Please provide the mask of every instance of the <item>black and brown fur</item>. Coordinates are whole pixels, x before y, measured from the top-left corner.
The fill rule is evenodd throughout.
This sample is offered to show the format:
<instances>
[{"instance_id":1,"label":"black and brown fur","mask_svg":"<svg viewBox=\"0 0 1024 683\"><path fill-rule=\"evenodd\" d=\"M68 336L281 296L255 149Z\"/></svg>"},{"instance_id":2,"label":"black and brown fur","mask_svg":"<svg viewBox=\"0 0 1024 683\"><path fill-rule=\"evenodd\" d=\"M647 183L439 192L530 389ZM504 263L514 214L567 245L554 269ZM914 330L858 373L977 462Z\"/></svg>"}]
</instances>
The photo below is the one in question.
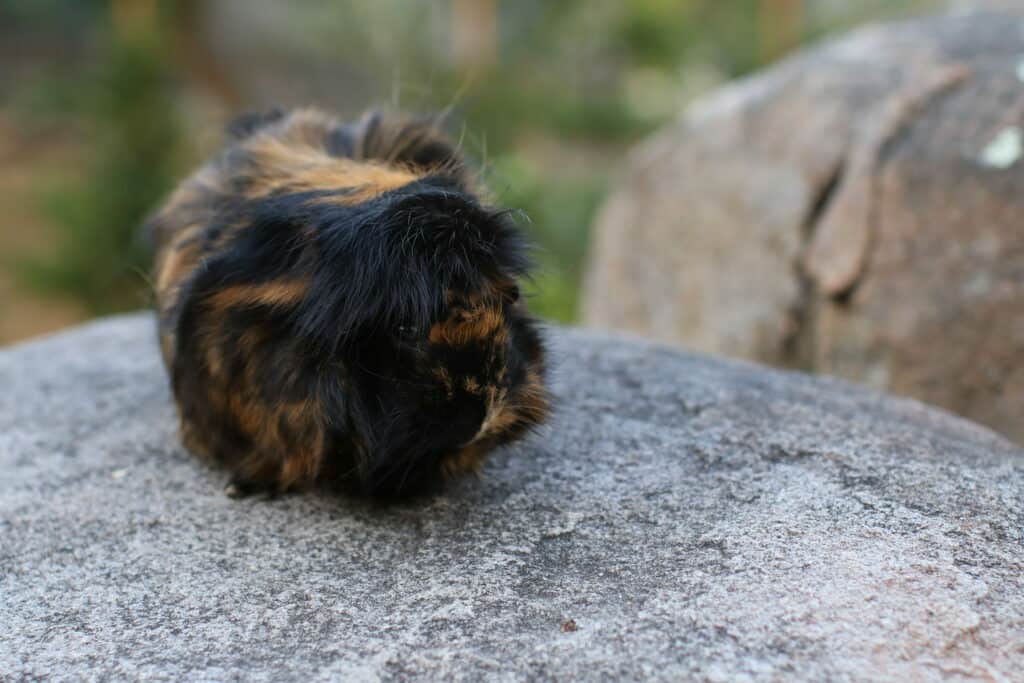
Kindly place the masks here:
<instances>
[{"instance_id":1,"label":"black and brown fur","mask_svg":"<svg viewBox=\"0 0 1024 683\"><path fill-rule=\"evenodd\" d=\"M228 466L233 476L230 492L284 491L320 482L339 483L369 495L393 496L436 490L448 475L477 470L486 452L523 435L545 418L544 352L537 328L519 297L518 282L527 272L524 238L507 214L483 202L454 146L430 122L371 113L355 123L343 123L315 109L244 117L230 127L231 138L221 153L185 181L148 224L157 248L155 275L160 343L180 414L182 439L189 450Z\"/></svg>"}]
</instances>

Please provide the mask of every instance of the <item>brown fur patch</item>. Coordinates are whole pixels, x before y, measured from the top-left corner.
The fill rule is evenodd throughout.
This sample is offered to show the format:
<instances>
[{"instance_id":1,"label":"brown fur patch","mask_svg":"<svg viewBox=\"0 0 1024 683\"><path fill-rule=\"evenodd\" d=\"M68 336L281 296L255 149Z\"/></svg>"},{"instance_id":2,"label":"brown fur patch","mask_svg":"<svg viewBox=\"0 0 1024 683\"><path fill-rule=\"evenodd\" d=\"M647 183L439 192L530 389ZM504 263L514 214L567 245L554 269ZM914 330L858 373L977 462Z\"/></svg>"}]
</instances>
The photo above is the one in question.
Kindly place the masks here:
<instances>
[{"instance_id":1,"label":"brown fur patch","mask_svg":"<svg viewBox=\"0 0 1024 683\"><path fill-rule=\"evenodd\" d=\"M253 198L281 192L293 193L338 191L336 196L314 200L353 206L385 192L401 187L417 180L420 176L410 170L381 163L344 159L331 156L320 146L291 145L279 139L268 137L258 137L248 147L255 168L260 170L252 176L246 193Z\"/></svg>"},{"instance_id":2,"label":"brown fur patch","mask_svg":"<svg viewBox=\"0 0 1024 683\"><path fill-rule=\"evenodd\" d=\"M527 370L525 383L520 391L517 403L517 410L532 423L542 423L547 417L550 399L539 371L534 368Z\"/></svg>"},{"instance_id":3,"label":"brown fur patch","mask_svg":"<svg viewBox=\"0 0 1024 683\"><path fill-rule=\"evenodd\" d=\"M446 472L450 475L456 475L469 472L476 473L481 469L483 461L488 451L486 447L478 443L473 443L464 447L446 459L443 465Z\"/></svg>"},{"instance_id":4,"label":"brown fur patch","mask_svg":"<svg viewBox=\"0 0 1024 683\"><path fill-rule=\"evenodd\" d=\"M299 437L299 443L292 443L291 435L278 433L277 438L280 444L284 459L279 477L279 484L284 490L311 483L319 473L323 454L324 433L317 423L315 406L305 402L286 405L279 412L277 418L287 424L289 430Z\"/></svg>"},{"instance_id":5,"label":"brown fur patch","mask_svg":"<svg viewBox=\"0 0 1024 683\"><path fill-rule=\"evenodd\" d=\"M204 355L204 359L207 371L212 375L220 375L223 365L223 352L220 344L208 344Z\"/></svg>"},{"instance_id":6,"label":"brown fur patch","mask_svg":"<svg viewBox=\"0 0 1024 683\"><path fill-rule=\"evenodd\" d=\"M281 123L271 127L276 137L291 144L310 147L316 147L322 145L325 138L331 128L337 124L333 118L324 112L311 107L293 110Z\"/></svg>"},{"instance_id":7,"label":"brown fur patch","mask_svg":"<svg viewBox=\"0 0 1024 683\"><path fill-rule=\"evenodd\" d=\"M199 246L194 240L195 236L201 231L202 226L192 225L183 229L175 238L173 243L161 252L156 269L157 274L156 287L159 292L167 292L170 287L179 283L184 276L194 267L199 255Z\"/></svg>"},{"instance_id":8,"label":"brown fur patch","mask_svg":"<svg viewBox=\"0 0 1024 683\"><path fill-rule=\"evenodd\" d=\"M518 411L502 404L499 404L492 414L488 416L487 420L481 425L479 437L481 439L500 433L514 425L521 420L521 416Z\"/></svg>"},{"instance_id":9,"label":"brown fur patch","mask_svg":"<svg viewBox=\"0 0 1024 683\"><path fill-rule=\"evenodd\" d=\"M491 344L500 345L505 341L504 317L500 308L488 306L480 306L473 309L457 309L451 313L447 319L432 326L427 337L431 344L444 344L454 346L464 345L474 341L487 341Z\"/></svg>"},{"instance_id":10,"label":"brown fur patch","mask_svg":"<svg viewBox=\"0 0 1024 683\"><path fill-rule=\"evenodd\" d=\"M281 282L271 282L254 285L235 285L216 292L206 299L214 308L224 309L250 305L281 306L292 305L304 299L310 285L305 281L297 280Z\"/></svg>"},{"instance_id":11,"label":"brown fur patch","mask_svg":"<svg viewBox=\"0 0 1024 683\"><path fill-rule=\"evenodd\" d=\"M281 468L280 474L278 478L278 485L283 491L312 482L319 470L318 463L320 458L312 452L304 452L302 453L291 453L286 456Z\"/></svg>"},{"instance_id":12,"label":"brown fur patch","mask_svg":"<svg viewBox=\"0 0 1024 683\"><path fill-rule=\"evenodd\" d=\"M165 363L168 367L172 364L176 342L176 335L166 330L160 330L159 339L161 352Z\"/></svg>"}]
</instances>

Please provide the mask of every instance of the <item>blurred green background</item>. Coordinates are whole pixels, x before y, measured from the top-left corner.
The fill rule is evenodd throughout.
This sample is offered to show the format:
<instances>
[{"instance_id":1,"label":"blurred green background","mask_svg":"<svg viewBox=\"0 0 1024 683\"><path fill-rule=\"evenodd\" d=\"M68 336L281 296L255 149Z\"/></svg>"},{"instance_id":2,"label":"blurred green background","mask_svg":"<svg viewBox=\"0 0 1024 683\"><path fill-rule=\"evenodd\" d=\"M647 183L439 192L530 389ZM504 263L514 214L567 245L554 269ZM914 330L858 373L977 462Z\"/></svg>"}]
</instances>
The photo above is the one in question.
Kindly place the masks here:
<instances>
[{"instance_id":1,"label":"blurred green background","mask_svg":"<svg viewBox=\"0 0 1024 683\"><path fill-rule=\"evenodd\" d=\"M548 319L574 321L591 218L631 144L675 118L689 100L728 80L743 76L807 42L860 23L937 7L937 0L301 0L0 0L0 343L39 334L95 315L145 306L149 301L147 252L135 237L138 224L180 177L217 146L223 123L238 111L313 103L352 117L371 105L423 112L450 111L452 133L483 168L488 184L502 204L523 210L527 226L539 246L533 308Z\"/></svg>"}]
</instances>

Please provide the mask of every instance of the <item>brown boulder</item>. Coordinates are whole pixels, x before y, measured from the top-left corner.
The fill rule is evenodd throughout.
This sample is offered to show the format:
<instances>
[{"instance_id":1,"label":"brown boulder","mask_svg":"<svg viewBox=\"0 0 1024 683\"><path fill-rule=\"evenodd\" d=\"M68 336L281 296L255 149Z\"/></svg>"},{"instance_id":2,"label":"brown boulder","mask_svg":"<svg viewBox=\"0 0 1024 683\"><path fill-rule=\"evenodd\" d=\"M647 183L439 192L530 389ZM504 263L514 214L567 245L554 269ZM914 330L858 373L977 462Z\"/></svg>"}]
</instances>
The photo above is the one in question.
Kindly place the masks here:
<instances>
[{"instance_id":1,"label":"brown boulder","mask_svg":"<svg viewBox=\"0 0 1024 683\"><path fill-rule=\"evenodd\" d=\"M679 123L636 149L617 188L599 214L583 305L583 319L590 325L624 329L698 349L847 377L946 407L1024 440L1024 14L990 11L956 14L868 28L791 58L762 73L728 87L690 108Z\"/></svg>"}]
</instances>

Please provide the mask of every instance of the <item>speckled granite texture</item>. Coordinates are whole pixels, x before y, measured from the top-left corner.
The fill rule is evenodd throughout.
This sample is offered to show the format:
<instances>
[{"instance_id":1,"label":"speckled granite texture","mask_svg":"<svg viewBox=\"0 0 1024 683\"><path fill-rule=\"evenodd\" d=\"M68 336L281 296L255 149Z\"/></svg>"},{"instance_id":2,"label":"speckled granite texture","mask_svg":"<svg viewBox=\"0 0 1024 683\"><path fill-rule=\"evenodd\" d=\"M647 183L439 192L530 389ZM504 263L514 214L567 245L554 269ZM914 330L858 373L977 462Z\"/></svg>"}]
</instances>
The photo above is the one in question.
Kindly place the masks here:
<instances>
[{"instance_id":1,"label":"speckled granite texture","mask_svg":"<svg viewBox=\"0 0 1024 683\"><path fill-rule=\"evenodd\" d=\"M481 479L462 481L442 498L386 508L316 494L234 501L222 495L223 475L182 451L149 315L111 318L49 339L0 351L0 678L221 680L530 679L694 678L705 680L1017 680L1024 669L1024 452L982 428L912 402L889 399L837 382L671 351L633 341L554 330L559 412L545 432L492 458Z\"/></svg>"}]
</instances>

